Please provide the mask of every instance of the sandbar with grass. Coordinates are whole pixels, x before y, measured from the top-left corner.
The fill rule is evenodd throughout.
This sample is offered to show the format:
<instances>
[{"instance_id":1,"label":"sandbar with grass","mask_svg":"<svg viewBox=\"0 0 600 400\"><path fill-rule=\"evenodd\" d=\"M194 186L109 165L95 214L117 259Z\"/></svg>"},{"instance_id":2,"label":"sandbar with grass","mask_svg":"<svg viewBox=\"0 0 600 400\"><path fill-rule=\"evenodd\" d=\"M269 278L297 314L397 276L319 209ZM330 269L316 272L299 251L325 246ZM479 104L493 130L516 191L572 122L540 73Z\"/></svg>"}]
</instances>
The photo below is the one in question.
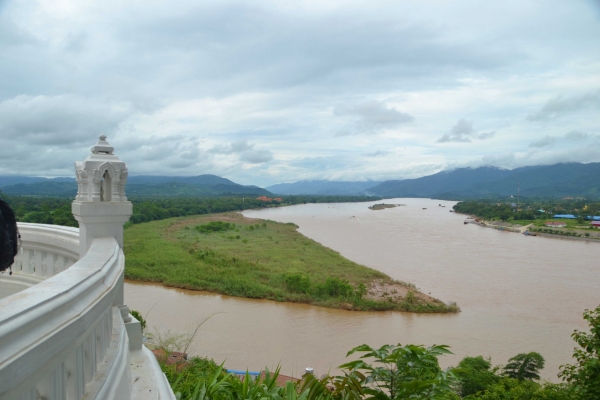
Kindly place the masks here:
<instances>
[{"instance_id":1,"label":"sandbar with grass","mask_svg":"<svg viewBox=\"0 0 600 400\"><path fill-rule=\"evenodd\" d=\"M177 218L132 225L125 229L124 248L126 258L125 277L130 280L159 283L171 287L206 291L234 296L304 303L320 306L353 310L388 310L422 312L457 312L458 308L421 293L412 285L394 280L383 273L348 260L336 252L300 234L296 225L247 218L237 212Z\"/></svg>"}]
</instances>

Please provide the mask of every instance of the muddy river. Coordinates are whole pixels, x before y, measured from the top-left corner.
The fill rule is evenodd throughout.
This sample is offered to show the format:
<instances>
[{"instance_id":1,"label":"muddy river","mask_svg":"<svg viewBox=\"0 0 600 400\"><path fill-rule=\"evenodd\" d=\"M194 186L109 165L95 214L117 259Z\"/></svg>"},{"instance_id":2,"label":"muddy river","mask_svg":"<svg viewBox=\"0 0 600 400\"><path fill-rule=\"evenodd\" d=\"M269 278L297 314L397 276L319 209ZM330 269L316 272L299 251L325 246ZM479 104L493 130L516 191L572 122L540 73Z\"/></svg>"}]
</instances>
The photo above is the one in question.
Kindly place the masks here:
<instances>
[{"instance_id":1,"label":"muddy river","mask_svg":"<svg viewBox=\"0 0 600 400\"><path fill-rule=\"evenodd\" d=\"M297 223L300 232L354 261L384 272L397 279L413 283L422 291L447 302L456 301L463 311L453 315L423 315L394 312L355 312L268 301L243 299L200 292L170 289L155 285L126 283L125 294L127 305L145 314L151 329L178 332L190 331L204 318L212 316L202 327L189 352L210 357L232 369L257 370L282 364L282 373L298 376L310 365L319 376L344 362L346 351L363 343L378 346L386 343L447 344L455 354L441 359L442 366L455 365L463 356L490 355L494 364L504 364L511 357L522 352L538 351L546 358L546 368L541 372L544 379L555 381L559 365L570 362L574 344L570 337L572 330L586 328L581 312L600 305L600 243L527 236L463 224L464 216L448 212L454 202L424 199L392 199L384 202L405 204L405 206L375 211L367 209L372 203L315 204L243 212L246 217Z\"/></svg>"}]
</instances>

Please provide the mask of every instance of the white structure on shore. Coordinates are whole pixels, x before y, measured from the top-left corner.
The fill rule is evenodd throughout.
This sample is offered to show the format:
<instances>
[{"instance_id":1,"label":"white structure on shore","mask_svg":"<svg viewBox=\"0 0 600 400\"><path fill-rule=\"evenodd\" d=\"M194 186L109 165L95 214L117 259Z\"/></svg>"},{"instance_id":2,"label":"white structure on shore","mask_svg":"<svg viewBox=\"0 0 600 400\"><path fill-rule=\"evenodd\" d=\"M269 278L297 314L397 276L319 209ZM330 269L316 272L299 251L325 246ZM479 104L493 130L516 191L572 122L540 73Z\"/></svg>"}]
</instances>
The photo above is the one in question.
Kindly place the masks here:
<instances>
[{"instance_id":1,"label":"white structure on shore","mask_svg":"<svg viewBox=\"0 0 600 400\"><path fill-rule=\"evenodd\" d=\"M18 226L23 240L11 274L0 274L0 400L77 400L176 399L153 354L143 345L140 324L130 313L124 302L123 283L124 272L123 225L132 214L132 204L126 200L124 189L127 178L127 166L115 156L103 135L85 161L76 163L78 192L71 209L81 228L22 223Z\"/></svg>"}]
</instances>

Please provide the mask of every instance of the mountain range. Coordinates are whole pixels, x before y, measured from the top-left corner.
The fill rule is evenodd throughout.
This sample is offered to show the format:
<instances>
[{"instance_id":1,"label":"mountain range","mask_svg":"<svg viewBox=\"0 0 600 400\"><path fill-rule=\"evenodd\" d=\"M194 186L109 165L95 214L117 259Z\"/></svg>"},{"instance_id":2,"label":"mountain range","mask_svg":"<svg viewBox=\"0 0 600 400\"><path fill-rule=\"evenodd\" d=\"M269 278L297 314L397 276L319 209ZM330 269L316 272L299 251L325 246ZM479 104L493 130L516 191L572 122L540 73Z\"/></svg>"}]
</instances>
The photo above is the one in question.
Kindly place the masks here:
<instances>
[{"instance_id":1,"label":"mountain range","mask_svg":"<svg viewBox=\"0 0 600 400\"><path fill-rule=\"evenodd\" d=\"M423 197L456 200L474 198L497 198L520 195L524 197L553 197L580 196L595 199L600 198L600 163L560 163L552 165L522 167L511 170L494 167L460 168L414 179L392 180L381 182L368 181L364 182L340 181L305 181L272 185L265 189L255 186L244 186L218 176L208 174L190 177L173 176L129 176L126 194L133 197L194 196L251 195L352 195L367 195L387 198L404 197ZM51 179L35 177L0 176L0 191L10 195L75 196L76 186L74 178L55 178Z\"/></svg>"},{"instance_id":2,"label":"mountain range","mask_svg":"<svg viewBox=\"0 0 600 400\"><path fill-rule=\"evenodd\" d=\"M462 168L449 171L444 171L425 177L395 181L387 181L366 190L368 194L389 198L396 197L427 197L445 199L485 198L494 198L520 195L526 197L550 197L559 198L567 196L580 196L592 198L600 198L600 163L583 164L579 163L560 163L555 165L522 167L511 170L492 167Z\"/></svg>"},{"instance_id":3,"label":"mountain range","mask_svg":"<svg viewBox=\"0 0 600 400\"><path fill-rule=\"evenodd\" d=\"M170 176L130 176L127 183L126 192L128 196L137 197L191 196L255 195L273 195L265 189L254 186L244 186L227 179L213 175L206 174L192 177ZM77 185L74 178L54 178L50 179L33 177L0 176L0 190L7 195L27 195L46 196L75 197L77 190Z\"/></svg>"}]
</instances>

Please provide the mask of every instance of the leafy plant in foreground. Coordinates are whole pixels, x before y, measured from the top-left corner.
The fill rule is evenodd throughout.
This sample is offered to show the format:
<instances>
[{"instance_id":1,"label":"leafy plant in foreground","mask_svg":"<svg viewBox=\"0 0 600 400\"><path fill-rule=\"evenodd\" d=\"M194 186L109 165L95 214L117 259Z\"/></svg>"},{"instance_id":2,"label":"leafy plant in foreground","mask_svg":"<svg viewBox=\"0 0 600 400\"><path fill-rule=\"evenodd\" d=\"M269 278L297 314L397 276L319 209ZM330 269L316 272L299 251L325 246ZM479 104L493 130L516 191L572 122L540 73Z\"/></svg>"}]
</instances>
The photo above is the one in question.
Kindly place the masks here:
<instances>
[{"instance_id":1,"label":"leafy plant in foreground","mask_svg":"<svg viewBox=\"0 0 600 400\"><path fill-rule=\"evenodd\" d=\"M412 345L403 346L399 345L385 345L378 349L365 345L359 346L348 352L347 356L357 352L364 352L360 359L342 365L340 368L348 370L347 375L351 374L357 371L364 371L365 378L363 382L362 389L366 395L365 400L394 400L415 398L420 399L427 399L450 398L455 395L452 386L458 381L453 370L441 370L438 363L437 357L447 354L452 354L446 345L436 345L428 347ZM366 363L365 358L374 358L374 365Z\"/></svg>"},{"instance_id":2,"label":"leafy plant in foreground","mask_svg":"<svg viewBox=\"0 0 600 400\"><path fill-rule=\"evenodd\" d=\"M580 347L575 349L573 356L577 362L573 365L567 365L561 366L561 371L559 375L565 381L572 383L578 399L587 400L600 399L600 306L593 310L586 310L584 313L584 319L588 321L590 328L590 334L576 330L571 336Z\"/></svg>"}]
</instances>

